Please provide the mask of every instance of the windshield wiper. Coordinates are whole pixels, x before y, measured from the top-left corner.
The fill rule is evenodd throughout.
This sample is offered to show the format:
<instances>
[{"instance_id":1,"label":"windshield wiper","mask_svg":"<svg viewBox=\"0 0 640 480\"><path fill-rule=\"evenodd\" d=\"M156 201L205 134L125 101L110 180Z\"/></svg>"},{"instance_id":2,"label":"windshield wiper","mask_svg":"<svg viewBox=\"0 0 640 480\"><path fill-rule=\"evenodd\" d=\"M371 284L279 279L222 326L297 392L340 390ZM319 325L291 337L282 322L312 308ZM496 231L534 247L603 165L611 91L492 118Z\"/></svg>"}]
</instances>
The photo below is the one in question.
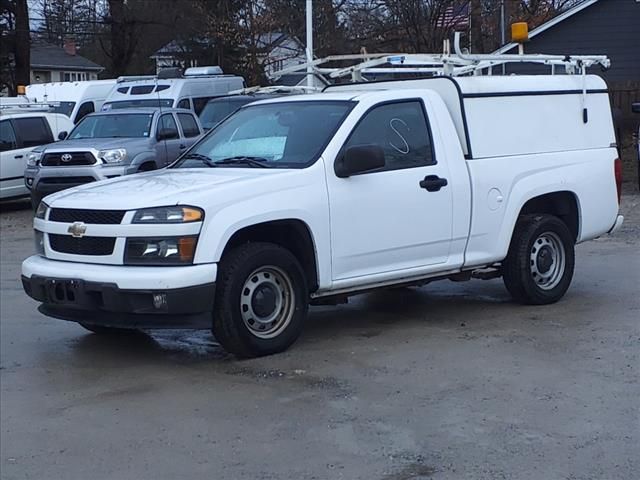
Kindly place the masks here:
<instances>
[{"instance_id":1,"label":"windshield wiper","mask_svg":"<svg viewBox=\"0 0 640 480\"><path fill-rule=\"evenodd\" d=\"M217 166L215 161L210 157L206 155L198 153L189 153L183 157L181 158L184 159L193 159L200 160L204 163L210 167L215 167Z\"/></svg>"},{"instance_id":2,"label":"windshield wiper","mask_svg":"<svg viewBox=\"0 0 640 480\"><path fill-rule=\"evenodd\" d=\"M237 165L241 164L259 168L272 168L268 164L269 160L260 157L242 156L237 156L223 159L215 162L218 165Z\"/></svg>"}]
</instances>

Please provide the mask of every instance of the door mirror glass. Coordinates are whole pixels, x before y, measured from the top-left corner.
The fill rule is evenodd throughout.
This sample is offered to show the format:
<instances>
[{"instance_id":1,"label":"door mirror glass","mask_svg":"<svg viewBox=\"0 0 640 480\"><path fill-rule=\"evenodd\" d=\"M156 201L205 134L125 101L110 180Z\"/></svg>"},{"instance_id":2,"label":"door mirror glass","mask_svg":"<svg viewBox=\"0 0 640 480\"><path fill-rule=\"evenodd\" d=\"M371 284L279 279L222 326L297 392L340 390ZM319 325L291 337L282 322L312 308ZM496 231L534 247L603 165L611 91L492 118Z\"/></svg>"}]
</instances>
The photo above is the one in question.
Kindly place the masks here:
<instances>
[{"instance_id":1,"label":"door mirror glass","mask_svg":"<svg viewBox=\"0 0 640 480\"><path fill-rule=\"evenodd\" d=\"M66 131L61 131L58 135L58 140L62 140L61 141L66 139L68 135L68 132Z\"/></svg>"},{"instance_id":2,"label":"door mirror glass","mask_svg":"<svg viewBox=\"0 0 640 480\"><path fill-rule=\"evenodd\" d=\"M360 145L349 147L343 155L335 162L335 173L340 178L345 178L357 174L384 168L385 164L385 155L383 150L380 146L374 145Z\"/></svg>"}]
</instances>

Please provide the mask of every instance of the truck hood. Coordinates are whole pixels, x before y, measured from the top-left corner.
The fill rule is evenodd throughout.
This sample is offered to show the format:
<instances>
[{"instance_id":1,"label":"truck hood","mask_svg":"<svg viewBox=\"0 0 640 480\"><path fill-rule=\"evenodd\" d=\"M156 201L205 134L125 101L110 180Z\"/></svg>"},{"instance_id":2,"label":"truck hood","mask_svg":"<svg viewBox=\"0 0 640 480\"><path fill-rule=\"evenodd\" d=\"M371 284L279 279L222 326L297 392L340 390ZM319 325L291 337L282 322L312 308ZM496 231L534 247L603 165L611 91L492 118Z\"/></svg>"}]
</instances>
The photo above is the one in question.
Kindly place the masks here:
<instances>
[{"instance_id":1,"label":"truck hood","mask_svg":"<svg viewBox=\"0 0 640 480\"><path fill-rule=\"evenodd\" d=\"M91 138L67 140L55 142L37 150L44 150L48 152L54 152L79 149L93 149L100 150L120 148L141 150L145 148L149 142L149 138L144 137L138 138L126 138L120 137L118 138Z\"/></svg>"},{"instance_id":2,"label":"truck hood","mask_svg":"<svg viewBox=\"0 0 640 480\"><path fill-rule=\"evenodd\" d=\"M167 169L132 175L85 185L62 191L46 197L46 201L51 207L63 208L132 210L142 208L180 204L185 204L206 208L210 206L238 201L245 197L250 197L277 190L282 190L283 181L273 182L275 177L290 176L295 179L299 170L235 168L198 168L196 169ZM289 188L298 188L300 181L291 180L283 183Z\"/></svg>"}]
</instances>

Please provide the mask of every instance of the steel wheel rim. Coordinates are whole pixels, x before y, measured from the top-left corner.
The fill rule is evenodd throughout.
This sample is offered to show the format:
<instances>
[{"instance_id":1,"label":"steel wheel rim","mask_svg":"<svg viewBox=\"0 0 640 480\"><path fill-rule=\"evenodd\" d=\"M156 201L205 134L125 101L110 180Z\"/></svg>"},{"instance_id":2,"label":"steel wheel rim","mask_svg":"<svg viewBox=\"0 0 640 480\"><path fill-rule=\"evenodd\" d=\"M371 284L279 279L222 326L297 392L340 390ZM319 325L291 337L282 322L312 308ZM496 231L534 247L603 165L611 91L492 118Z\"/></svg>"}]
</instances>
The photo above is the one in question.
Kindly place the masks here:
<instances>
[{"instance_id":1,"label":"steel wheel rim","mask_svg":"<svg viewBox=\"0 0 640 480\"><path fill-rule=\"evenodd\" d=\"M530 262L531 276L538 287L543 290L550 290L556 287L560 282L565 272L566 260L566 254L563 242L557 234L553 232L545 232L536 238L532 246L530 257Z\"/></svg>"},{"instance_id":2,"label":"steel wheel rim","mask_svg":"<svg viewBox=\"0 0 640 480\"><path fill-rule=\"evenodd\" d=\"M242 319L249 332L256 337L263 339L269 339L278 336L290 323L294 313L295 295L292 282L286 272L276 266L264 266L257 269L248 276L242 288L240 299L240 310Z\"/></svg>"}]
</instances>

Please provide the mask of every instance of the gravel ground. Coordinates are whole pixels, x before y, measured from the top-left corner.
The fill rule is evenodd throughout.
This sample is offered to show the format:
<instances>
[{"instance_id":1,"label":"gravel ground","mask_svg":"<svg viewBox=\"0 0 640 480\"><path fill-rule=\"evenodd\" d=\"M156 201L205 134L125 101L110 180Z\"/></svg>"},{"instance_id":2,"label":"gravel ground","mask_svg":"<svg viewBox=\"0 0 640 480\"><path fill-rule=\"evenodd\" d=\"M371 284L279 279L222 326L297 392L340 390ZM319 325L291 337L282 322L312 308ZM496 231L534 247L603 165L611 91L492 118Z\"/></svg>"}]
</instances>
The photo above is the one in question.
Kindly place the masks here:
<instances>
[{"instance_id":1,"label":"gravel ground","mask_svg":"<svg viewBox=\"0 0 640 480\"><path fill-rule=\"evenodd\" d=\"M174 331L110 338L88 334L75 324L49 319L37 313L36 304L25 296L18 281L20 262L33 251L30 217L24 201L0 206L0 470L2 479L100 480L201 478L234 479L355 479L378 480L441 479L639 479L640 460L640 197L628 186L621 209L627 221L617 234L578 246L574 283L564 300L545 308L513 305L499 280L462 283L440 282L423 287L363 295L340 307L313 307L305 333L291 351L267 358L239 362L224 353L207 332Z\"/></svg>"}]
</instances>

